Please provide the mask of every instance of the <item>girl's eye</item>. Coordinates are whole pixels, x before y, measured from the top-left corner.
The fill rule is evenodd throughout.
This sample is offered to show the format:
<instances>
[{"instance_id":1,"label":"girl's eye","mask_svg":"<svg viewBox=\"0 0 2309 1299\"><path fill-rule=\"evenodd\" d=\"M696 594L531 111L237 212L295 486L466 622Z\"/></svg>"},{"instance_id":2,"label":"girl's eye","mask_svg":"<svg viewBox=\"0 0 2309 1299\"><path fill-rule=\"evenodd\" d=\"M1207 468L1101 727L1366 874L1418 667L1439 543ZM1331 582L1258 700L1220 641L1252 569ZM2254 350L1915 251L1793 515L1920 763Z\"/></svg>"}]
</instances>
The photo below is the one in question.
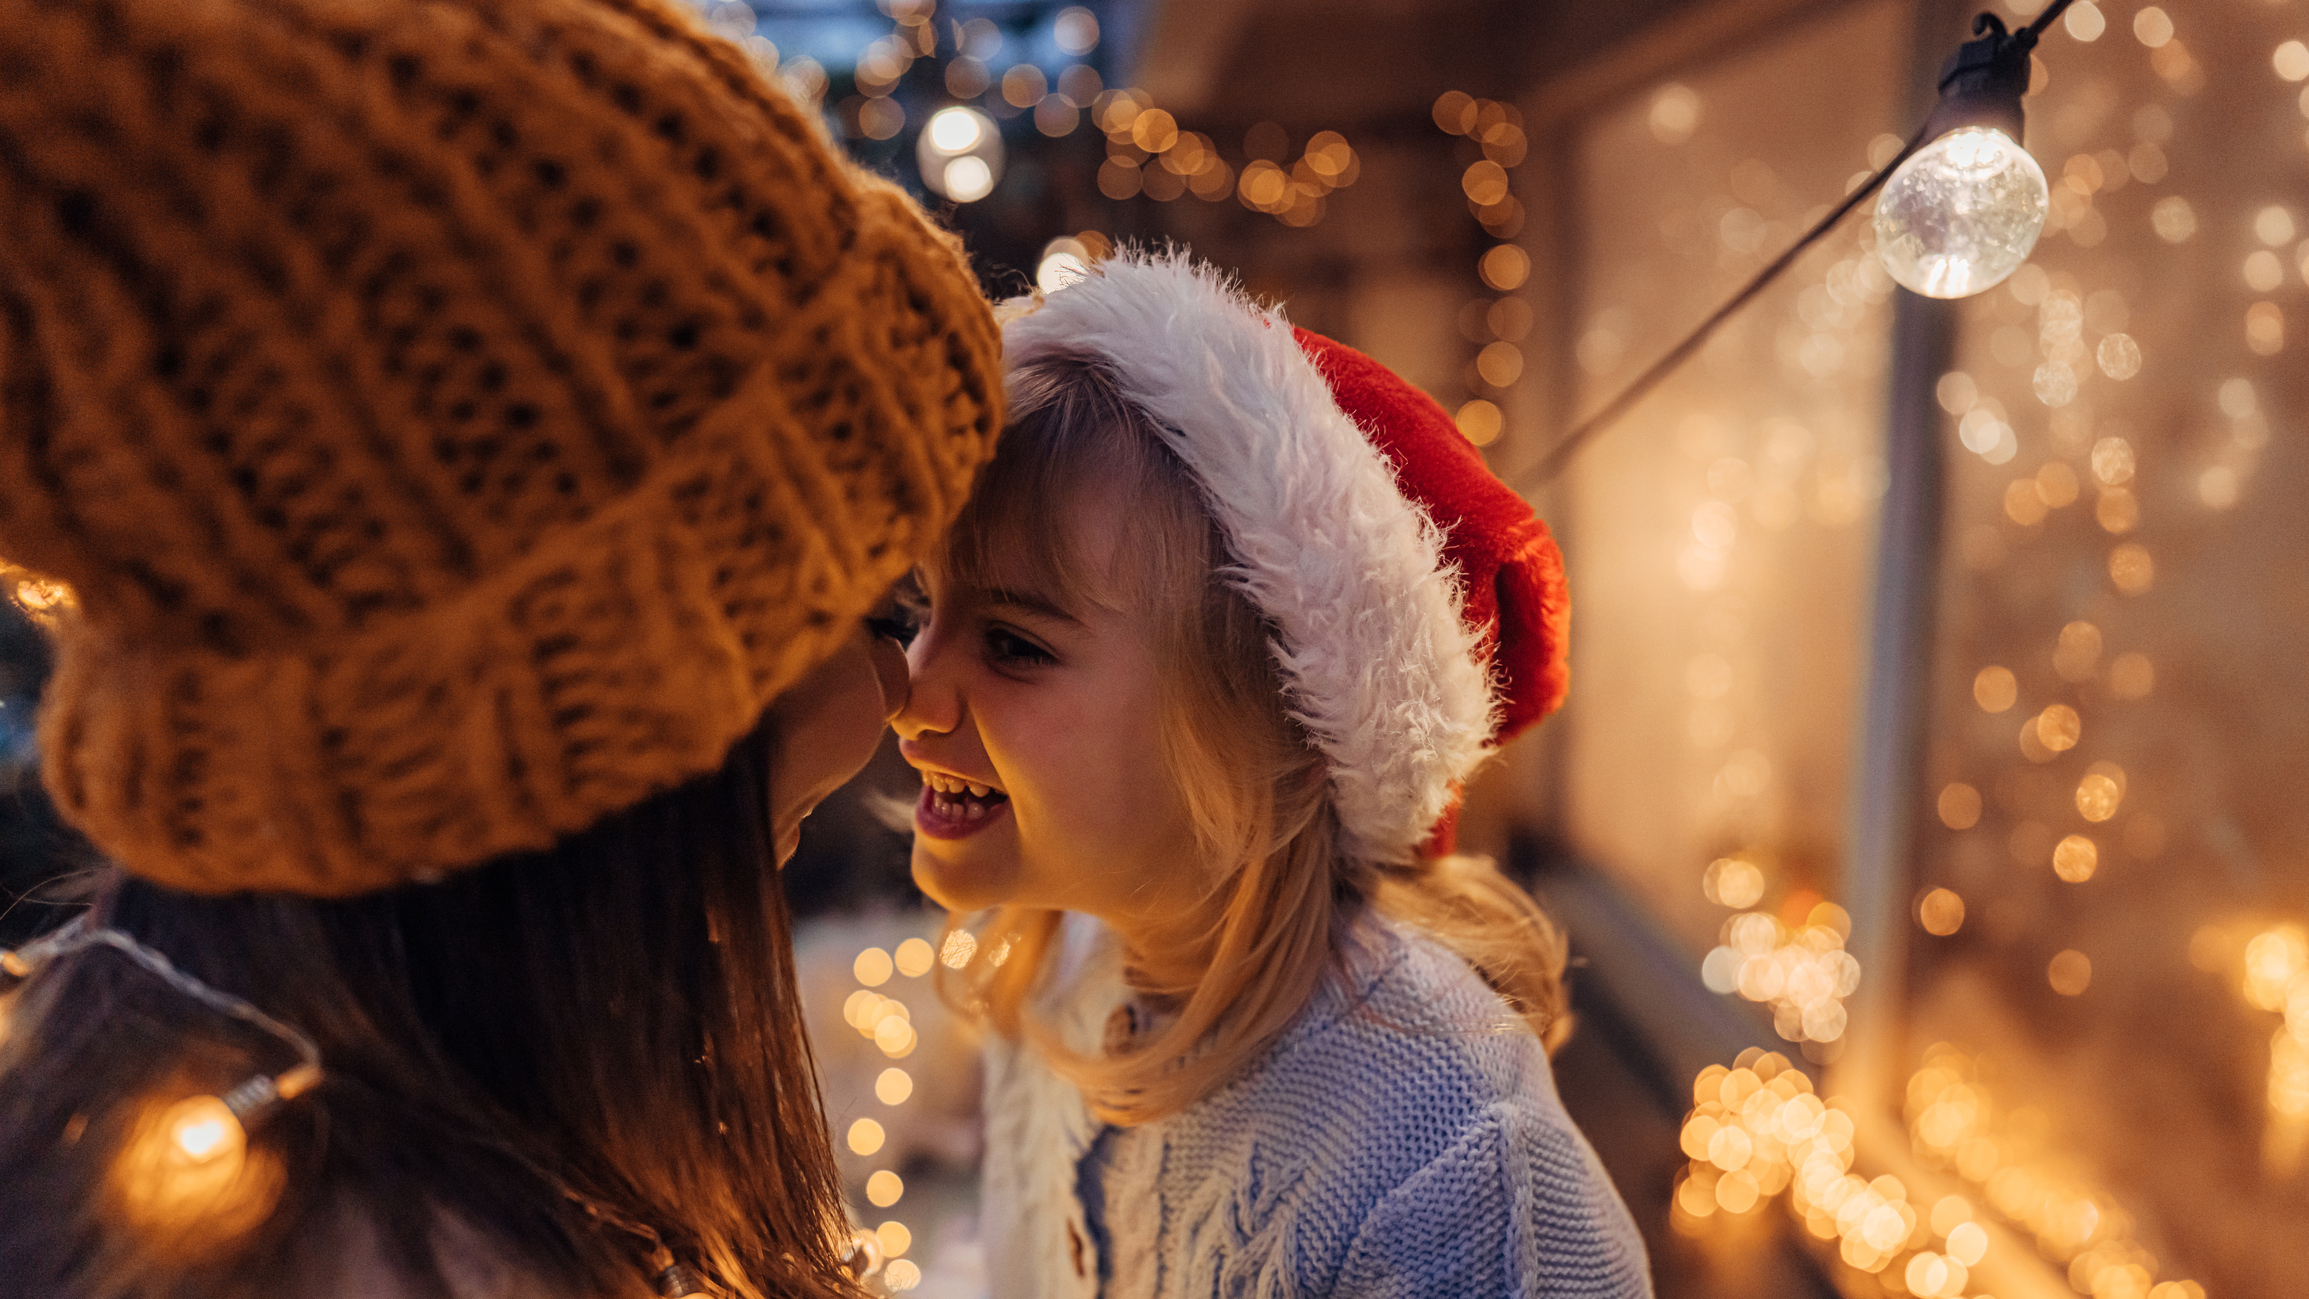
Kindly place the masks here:
<instances>
[{"instance_id":1,"label":"girl's eye","mask_svg":"<svg viewBox=\"0 0 2309 1299\"><path fill-rule=\"evenodd\" d=\"M1017 633L998 626L987 628L985 640L989 655L995 662L1015 666L1040 666L1056 663L1055 657L1040 647Z\"/></svg>"}]
</instances>

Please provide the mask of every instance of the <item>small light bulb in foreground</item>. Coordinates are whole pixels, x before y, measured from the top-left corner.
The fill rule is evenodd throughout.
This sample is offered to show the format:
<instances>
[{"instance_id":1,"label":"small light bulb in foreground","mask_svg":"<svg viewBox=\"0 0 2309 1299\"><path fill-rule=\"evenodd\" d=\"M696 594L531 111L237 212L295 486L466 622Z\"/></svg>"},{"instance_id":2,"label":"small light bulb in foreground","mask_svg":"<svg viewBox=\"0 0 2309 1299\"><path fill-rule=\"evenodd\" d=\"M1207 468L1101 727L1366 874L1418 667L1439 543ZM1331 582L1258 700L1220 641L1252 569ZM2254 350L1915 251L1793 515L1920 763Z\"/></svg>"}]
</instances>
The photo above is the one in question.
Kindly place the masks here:
<instances>
[{"instance_id":1,"label":"small light bulb in foreground","mask_svg":"<svg viewBox=\"0 0 2309 1299\"><path fill-rule=\"evenodd\" d=\"M1875 218L1879 259L1895 280L1916 293L1935 298L1959 298L1979 293L2003 281L2024 263L2040 235L2049 205L2049 188L2043 172L2032 156L2001 129L1972 125L1948 133L1912 155L1891 177L1877 206Z\"/></svg>"},{"instance_id":2,"label":"small light bulb in foreground","mask_svg":"<svg viewBox=\"0 0 2309 1299\"><path fill-rule=\"evenodd\" d=\"M245 1147L246 1135L240 1120L222 1100L215 1096L198 1096L179 1102L171 1107L162 1121L172 1156L187 1163L205 1163L237 1152Z\"/></svg>"}]
</instances>

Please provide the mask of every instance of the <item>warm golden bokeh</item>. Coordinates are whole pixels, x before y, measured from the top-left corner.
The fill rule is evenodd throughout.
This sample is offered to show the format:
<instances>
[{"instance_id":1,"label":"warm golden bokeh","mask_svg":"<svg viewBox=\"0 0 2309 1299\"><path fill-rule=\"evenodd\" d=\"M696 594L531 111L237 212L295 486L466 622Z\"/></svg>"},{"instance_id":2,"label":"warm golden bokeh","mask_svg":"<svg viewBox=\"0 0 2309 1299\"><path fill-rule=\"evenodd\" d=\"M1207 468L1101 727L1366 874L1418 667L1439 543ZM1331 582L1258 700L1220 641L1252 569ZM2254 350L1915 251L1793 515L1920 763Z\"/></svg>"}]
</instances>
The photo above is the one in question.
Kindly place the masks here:
<instances>
[{"instance_id":1,"label":"warm golden bokeh","mask_svg":"<svg viewBox=\"0 0 2309 1299\"><path fill-rule=\"evenodd\" d=\"M1953 782L1943 787L1937 801L1937 812L1943 823L1952 830L1968 830L1980 820L1982 803L1978 789L1962 782Z\"/></svg>"},{"instance_id":2,"label":"warm golden bokeh","mask_svg":"<svg viewBox=\"0 0 2309 1299\"><path fill-rule=\"evenodd\" d=\"M2017 680L2010 670L2001 666L1992 665L1981 669L1974 678L1973 695L1980 708L1989 713L2001 713L2011 708L2017 700Z\"/></svg>"},{"instance_id":3,"label":"warm golden bokeh","mask_svg":"<svg viewBox=\"0 0 2309 1299\"><path fill-rule=\"evenodd\" d=\"M869 988L880 986L891 978L894 970L894 964L890 953L880 948L869 948L860 953L853 966L855 976L859 982Z\"/></svg>"},{"instance_id":4,"label":"warm golden bokeh","mask_svg":"<svg viewBox=\"0 0 2309 1299\"><path fill-rule=\"evenodd\" d=\"M2083 953L2071 949L2058 952L2047 965L2047 979L2053 990L2061 995L2071 997L2081 996L2090 988L2093 973L2091 960Z\"/></svg>"},{"instance_id":5,"label":"warm golden bokeh","mask_svg":"<svg viewBox=\"0 0 2309 1299\"><path fill-rule=\"evenodd\" d=\"M894 956L894 964L898 973L909 978L921 977L929 972L935 963L935 954L930 944L922 938L917 937L907 939L898 946Z\"/></svg>"},{"instance_id":6,"label":"warm golden bokeh","mask_svg":"<svg viewBox=\"0 0 2309 1299\"><path fill-rule=\"evenodd\" d=\"M1918 906L1919 923L1927 932L1937 936L1948 936L1960 931L1967 913L1960 895L1946 888L1935 888L1924 895Z\"/></svg>"},{"instance_id":7,"label":"warm golden bokeh","mask_svg":"<svg viewBox=\"0 0 2309 1299\"><path fill-rule=\"evenodd\" d=\"M268 1218L286 1186L286 1170L277 1154L248 1142L240 1122L215 1094L200 1094L171 1100L150 1100L140 1107L113 1162L108 1190L113 1209L157 1257L189 1266L229 1249Z\"/></svg>"}]
</instances>

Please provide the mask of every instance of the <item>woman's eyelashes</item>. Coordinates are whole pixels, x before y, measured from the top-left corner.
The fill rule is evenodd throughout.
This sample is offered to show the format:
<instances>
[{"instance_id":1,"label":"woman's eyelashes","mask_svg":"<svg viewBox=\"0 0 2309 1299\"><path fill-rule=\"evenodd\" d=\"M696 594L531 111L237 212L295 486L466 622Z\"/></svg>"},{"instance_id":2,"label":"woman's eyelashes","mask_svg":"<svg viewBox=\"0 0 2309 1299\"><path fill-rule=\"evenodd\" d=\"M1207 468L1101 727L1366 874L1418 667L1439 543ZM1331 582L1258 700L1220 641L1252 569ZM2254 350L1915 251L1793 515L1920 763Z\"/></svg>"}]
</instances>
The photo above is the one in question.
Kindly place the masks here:
<instances>
[{"instance_id":1,"label":"woman's eyelashes","mask_svg":"<svg viewBox=\"0 0 2309 1299\"><path fill-rule=\"evenodd\" d=\"M875 636L893 641L902 648L910 646L920 629L920 622L912 616L902 613L878 613L864 620L868 629Z\"/></svg>"},{"instance_id":2,"label":"woman's eyelashes","mask_svg":"<svg viewBox=\"0 0 2309 1299\"><path fill-rule=\"evenodd\" d=\"M928 603L915 577L909 576L898 583L876 606L865 619L865 625L873 635L893 641L902 648L909 647L928 621Z\"/></svg>"}]
</instances>

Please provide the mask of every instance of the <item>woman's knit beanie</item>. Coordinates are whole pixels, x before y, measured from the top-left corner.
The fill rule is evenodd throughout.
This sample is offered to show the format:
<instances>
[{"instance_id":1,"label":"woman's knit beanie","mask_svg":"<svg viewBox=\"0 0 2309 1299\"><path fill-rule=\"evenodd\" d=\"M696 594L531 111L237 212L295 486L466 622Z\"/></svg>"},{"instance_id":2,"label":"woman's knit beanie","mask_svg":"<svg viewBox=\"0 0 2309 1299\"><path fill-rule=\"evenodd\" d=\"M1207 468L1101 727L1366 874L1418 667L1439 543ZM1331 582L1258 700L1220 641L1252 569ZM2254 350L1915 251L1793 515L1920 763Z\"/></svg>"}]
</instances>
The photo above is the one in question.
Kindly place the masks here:
<instances>
[{"instance_id":1,"label":"woman's knit beanie","mask_svg":"<svg viewBox=\"0 0 2309 1299\"><path fill-rule=\"evenodd\" d=\"M730 47L665 0L0 0L0 555L75 591L41 720L46 782L66 817L136 874L186 890L351 895L538 848L719 764L771 700L851 634L856 619L952 519L999 426L998 335L958 249L899 192L843 163L815 124Z\"/></svg>"}]
</instances>

